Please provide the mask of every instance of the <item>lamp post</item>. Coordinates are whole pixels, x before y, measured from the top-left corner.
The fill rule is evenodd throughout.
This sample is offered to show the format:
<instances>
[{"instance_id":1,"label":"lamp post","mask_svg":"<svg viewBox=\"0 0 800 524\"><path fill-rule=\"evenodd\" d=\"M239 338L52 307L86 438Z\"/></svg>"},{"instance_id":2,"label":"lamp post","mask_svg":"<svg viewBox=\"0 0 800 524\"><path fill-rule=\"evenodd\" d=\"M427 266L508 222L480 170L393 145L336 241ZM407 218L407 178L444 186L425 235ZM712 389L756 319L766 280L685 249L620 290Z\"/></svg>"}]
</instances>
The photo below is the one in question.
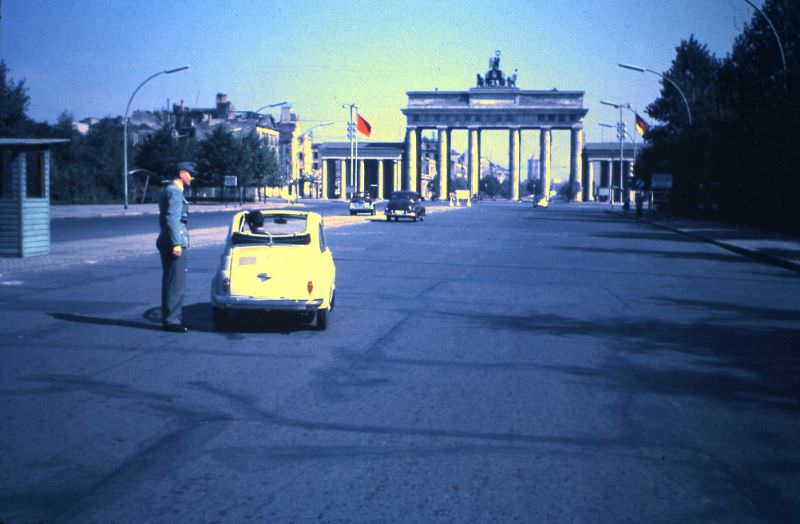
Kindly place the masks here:
<instances>
[{"instance_id":1,"label":"lamp post","mask_svg":"<svg viewBox=\"0 0 800 524\"><path fill-rule=\"evenodd\" d=\"M265 105L255 110L254 113L258 113L265 109L280 106L286 105L289 103L286 101L282 101L282 102L271 104Z\"/></svg>"},{"instance_id":2,"label":"lamp post","mask_svg":"<svg viewBox=\"0 0 800 524\"><path fill-rule=\"evenodd\" d=\"M356 161L355 156L357 153L357 145L355 141L357 140L357 135L353 118L354 114L354 109L357 113L358 107L354 102L349 104L342 104L342 108L349 108L349 120L347 128L347 136L350 142L350 161L351 169L350 167L351 183L351 198L356 189L355 184L358 179L355 172Z\"/></svg>"},{"instance_id":3,"label":"lamp post","mask_svg":"<svg viewBox=\"0 0 800 524\"><path fill-rule=\"evenodd\" d=\"M127 146L127 131L128 113L133 99L136 94L147 82L156 77L163 74L170 74L182 71L188 69L190 66L182 66L182 67L161 71L155 73L147 78L138 85L131 95L127 104L123 121L123 166L124 188L124 209L128 210L128 169Z\"/></svg>"},{"instance_id":4,"label":"lamp post","mask_svg":"<svg viewBox=\"0 0 800 524\"><path fill-rule=\"evenodd\" d=\"M786 66L786 61L783 47L779 36L770 18L765 14L763 10L758 7L753 3L749 0L743 0L759 13L767 22L774 35L778 45L782 62L784 77L784 87L788 92L788 86Z\"/></svg>"},{"instance_id":5,"label":"lamp post","mask_svg":"<svg viewBox=\"0 0 800 524\"><path fill-rule=\"evenodd\" d=\"M599 103L613 107L619 110L619 120L617 126L617 130L620 147L620 158L619 162L620 180L620 187L621 197L624 204L627 204L627 199L624 198L623 168L624 148L625 125L623 119L623 109L631 109L630 103L620 104L601 100ZM613 194L613 189L610 201L612 207L614 203Z\"/></svg>"},{"instance_id":6,"label":"lamp post","mask_svg":"<svg viewBox=\"0 0 800 524\"><path fill-rule=\"evenodd\" d=\"M334 121L324 121L324 122L311 126L310 128L302 133L298 136L298 140L307 136L310 138L313 138L313 134L312 132L315 128L327 126L334 124ZM317 173L312 171L315 182L317 178ZM304 153L304 159L308 157ZM321 183L325 183L328 181L324 181ZM312 170L313 168L313 161L312 163ZM319 198L319 195L316 196ZM304 142L305 145L305 139Z\"/></svg>"},{"instance_id":7,"label":"lamp post","mask_svg":"<svg viewBox=\"0 0 800 524\"><path fill-rule=\"evenodd\" d=\"M687 112L689 125L692 126L692 113L687 99L685 95L678 85L669 77L663 74L653 70L639 66L620 63L617 65L622 68L640 72L648 72L660 77L670 83L678 92L682 98Z\"/></svg>"}]
</instances>

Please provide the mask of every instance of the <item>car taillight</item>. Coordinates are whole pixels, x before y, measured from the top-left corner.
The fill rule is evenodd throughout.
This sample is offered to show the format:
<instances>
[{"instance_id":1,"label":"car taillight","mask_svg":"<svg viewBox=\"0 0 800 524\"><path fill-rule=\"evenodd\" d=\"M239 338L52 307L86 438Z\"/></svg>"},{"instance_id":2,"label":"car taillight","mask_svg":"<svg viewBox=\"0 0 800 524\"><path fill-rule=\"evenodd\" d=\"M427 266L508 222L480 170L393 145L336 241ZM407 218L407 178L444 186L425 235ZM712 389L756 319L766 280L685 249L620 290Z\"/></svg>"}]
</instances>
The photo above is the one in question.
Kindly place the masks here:
<instances>
[{"instance_id":1,"label":"car taillight","mask_svg":"<svg viewBox=\"0 0 800 524\"><path fill-rule=\"evenodd\" d=\"M307 286L307 290L309 294L311 294L314 288L314 285L312 281L308 281Z\"/></svg>"}]
</instances>

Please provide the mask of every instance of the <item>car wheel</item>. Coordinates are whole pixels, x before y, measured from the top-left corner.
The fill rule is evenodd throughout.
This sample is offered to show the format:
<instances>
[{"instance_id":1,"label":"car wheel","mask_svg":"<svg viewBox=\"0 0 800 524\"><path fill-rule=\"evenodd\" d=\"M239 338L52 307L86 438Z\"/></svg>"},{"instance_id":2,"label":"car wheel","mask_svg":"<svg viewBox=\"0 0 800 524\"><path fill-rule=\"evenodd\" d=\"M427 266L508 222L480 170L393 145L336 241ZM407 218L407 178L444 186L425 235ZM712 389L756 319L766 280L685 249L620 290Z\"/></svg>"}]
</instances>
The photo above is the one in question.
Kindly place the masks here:
<instances>
[{"instance_id":1,"label":"car wheel","mask_svg":"<svg viewBox=\"0 0 800 524\"><path fill-rule=\"evenodd\" d=\"M419 219L421 222L424 221L424 215L421 215L419 218Z\"/></svg>"},{"instance_id":2,"label":"car wheel","mask_svg":"<svg viewBox=\"0 0 800 524\"><path fill-rule=\"evenodd\" d=\"M371 211L371 215L374 215L372 216L376 215L376 211L374 209Z\"/></svg>"},{"instance_id":3,"label":"car wheel","mask_svg":"<svg viewBox=\"0 0 800 524\"><path fill-rule=\"evenodd\" d=\"M316 315L316 329L320 331L326 330L327 326L328 316L328 309L318 309Z\"/></svg>"},{"instance_id":4,"label":"car wheel","mask_svg":"<svg viewBox=\"0 0 800 524\"><path fill-rule=\"evenodd\" d=\"M349 213L351 216L355 215L355 212L354 211L350 211Z\"/></svg>"},{"instance_id":5,"label":"car wheel","mask_svg":"<svg viewBox=\"0 0 800 524\"><path fill-rule=\"evenodd\" d=\"M389 222L390 222L392 217L387 215L386 217L386 221Z\"/></svg>"},{"instance_id":6,"label":"car wheel","mask_svg":"<svg viewBox=\"0 0 800 524\"><path fill-rule=\"evenodd\" d=\"M413 218L413 222L417 222L417 217L416 214Z\"/></svg>"},{"instance_id":7,"label":"car wheel","mask_svg":"<svg viewBox=\"0 0 800 524\"><path fill-rule=\"evenodd\" d=\"M213 310L213 318L214 326L216 331L224 331L229 327L230 319L229 312L223 308L216 308L216 306Z\"/></svg>"}]
</instances>

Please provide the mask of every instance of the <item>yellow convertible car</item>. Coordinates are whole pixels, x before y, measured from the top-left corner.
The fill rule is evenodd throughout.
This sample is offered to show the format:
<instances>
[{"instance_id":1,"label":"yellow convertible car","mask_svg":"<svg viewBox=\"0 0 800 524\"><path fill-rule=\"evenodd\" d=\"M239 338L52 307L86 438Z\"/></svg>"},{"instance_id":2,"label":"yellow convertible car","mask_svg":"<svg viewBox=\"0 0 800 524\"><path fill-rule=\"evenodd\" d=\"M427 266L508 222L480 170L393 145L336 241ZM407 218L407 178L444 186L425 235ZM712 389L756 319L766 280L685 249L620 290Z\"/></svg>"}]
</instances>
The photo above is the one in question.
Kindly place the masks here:
<instances>
[{"instance_id":1,"label":"yellow convertible car","mask_svg":"<svg viewBox=\"0 0 800 524\"><path fill-rule=\"evenodd\" d=\"M240 211L234 215L218 271L212 280L211 297L215 327L220 331L228 326L231 313L238 310L257 310L271 312L294 312L316 318L316 327L320 330L326 329L329 315L335 304L335 267L331 251L327 245L321 216L317 213L285 210Z\"/></svg>"}]
</instances>

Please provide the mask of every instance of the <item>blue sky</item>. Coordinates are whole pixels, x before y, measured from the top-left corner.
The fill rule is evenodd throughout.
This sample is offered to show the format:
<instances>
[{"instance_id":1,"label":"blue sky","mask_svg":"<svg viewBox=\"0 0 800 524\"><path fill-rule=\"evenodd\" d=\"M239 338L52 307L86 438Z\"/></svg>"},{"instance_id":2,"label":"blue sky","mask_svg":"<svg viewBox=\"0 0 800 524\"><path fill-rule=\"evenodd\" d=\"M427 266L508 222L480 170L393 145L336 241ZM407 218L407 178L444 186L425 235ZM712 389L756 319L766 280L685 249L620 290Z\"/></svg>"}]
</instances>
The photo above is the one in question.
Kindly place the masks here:
<instances>
[{"instance_id":1,"label":"blue sky","mask_svg":"<svg viewBox=\"0 0 800 524\"><path fill-rule=\"evenodd\" d=\"M525 89L585 90L584 106L590 109L584 124L589 142L601 140L600 122L616 122L615 110L598 104L601 99L630 103L641 110L659 94L658 77L619 69L617 62L635 63L660 71L667 70L679 42L693 34L719 56L725 56L753 10L742 0L549 0L440 1L396 0L372 1L160 0L7 0L1 3L0 52L15 79L25 79L32 100L29 113L35 119L53 121L64 109L79 117L123 114L129 95L144 78L159 70L188 65L190 70L153 79L135 97L133 109L155 109L183 99L188 106L212 106L216 92L225 92L238 109L252 109L287 99L308 128L318 121L336 120L337 124L316 130L315 140L343 140L347 113L340 105L355 101L372 125L374 140L402 140L405 121L400 109L405 106L407 90L460 90L472 87L476 72L484 72L496 48L502 51L502 70L519 69L518 87ZM492 152L505 140L498 132L487 137L488 150L503 163L502 154ZM568 149L568 133L556 138L555 151ZM536 135L523 135L523 154L528 155ZM612 141L611 131L601 136ZM463 139L454 137L456 148Z\"/></svg>"}]
</instances>

